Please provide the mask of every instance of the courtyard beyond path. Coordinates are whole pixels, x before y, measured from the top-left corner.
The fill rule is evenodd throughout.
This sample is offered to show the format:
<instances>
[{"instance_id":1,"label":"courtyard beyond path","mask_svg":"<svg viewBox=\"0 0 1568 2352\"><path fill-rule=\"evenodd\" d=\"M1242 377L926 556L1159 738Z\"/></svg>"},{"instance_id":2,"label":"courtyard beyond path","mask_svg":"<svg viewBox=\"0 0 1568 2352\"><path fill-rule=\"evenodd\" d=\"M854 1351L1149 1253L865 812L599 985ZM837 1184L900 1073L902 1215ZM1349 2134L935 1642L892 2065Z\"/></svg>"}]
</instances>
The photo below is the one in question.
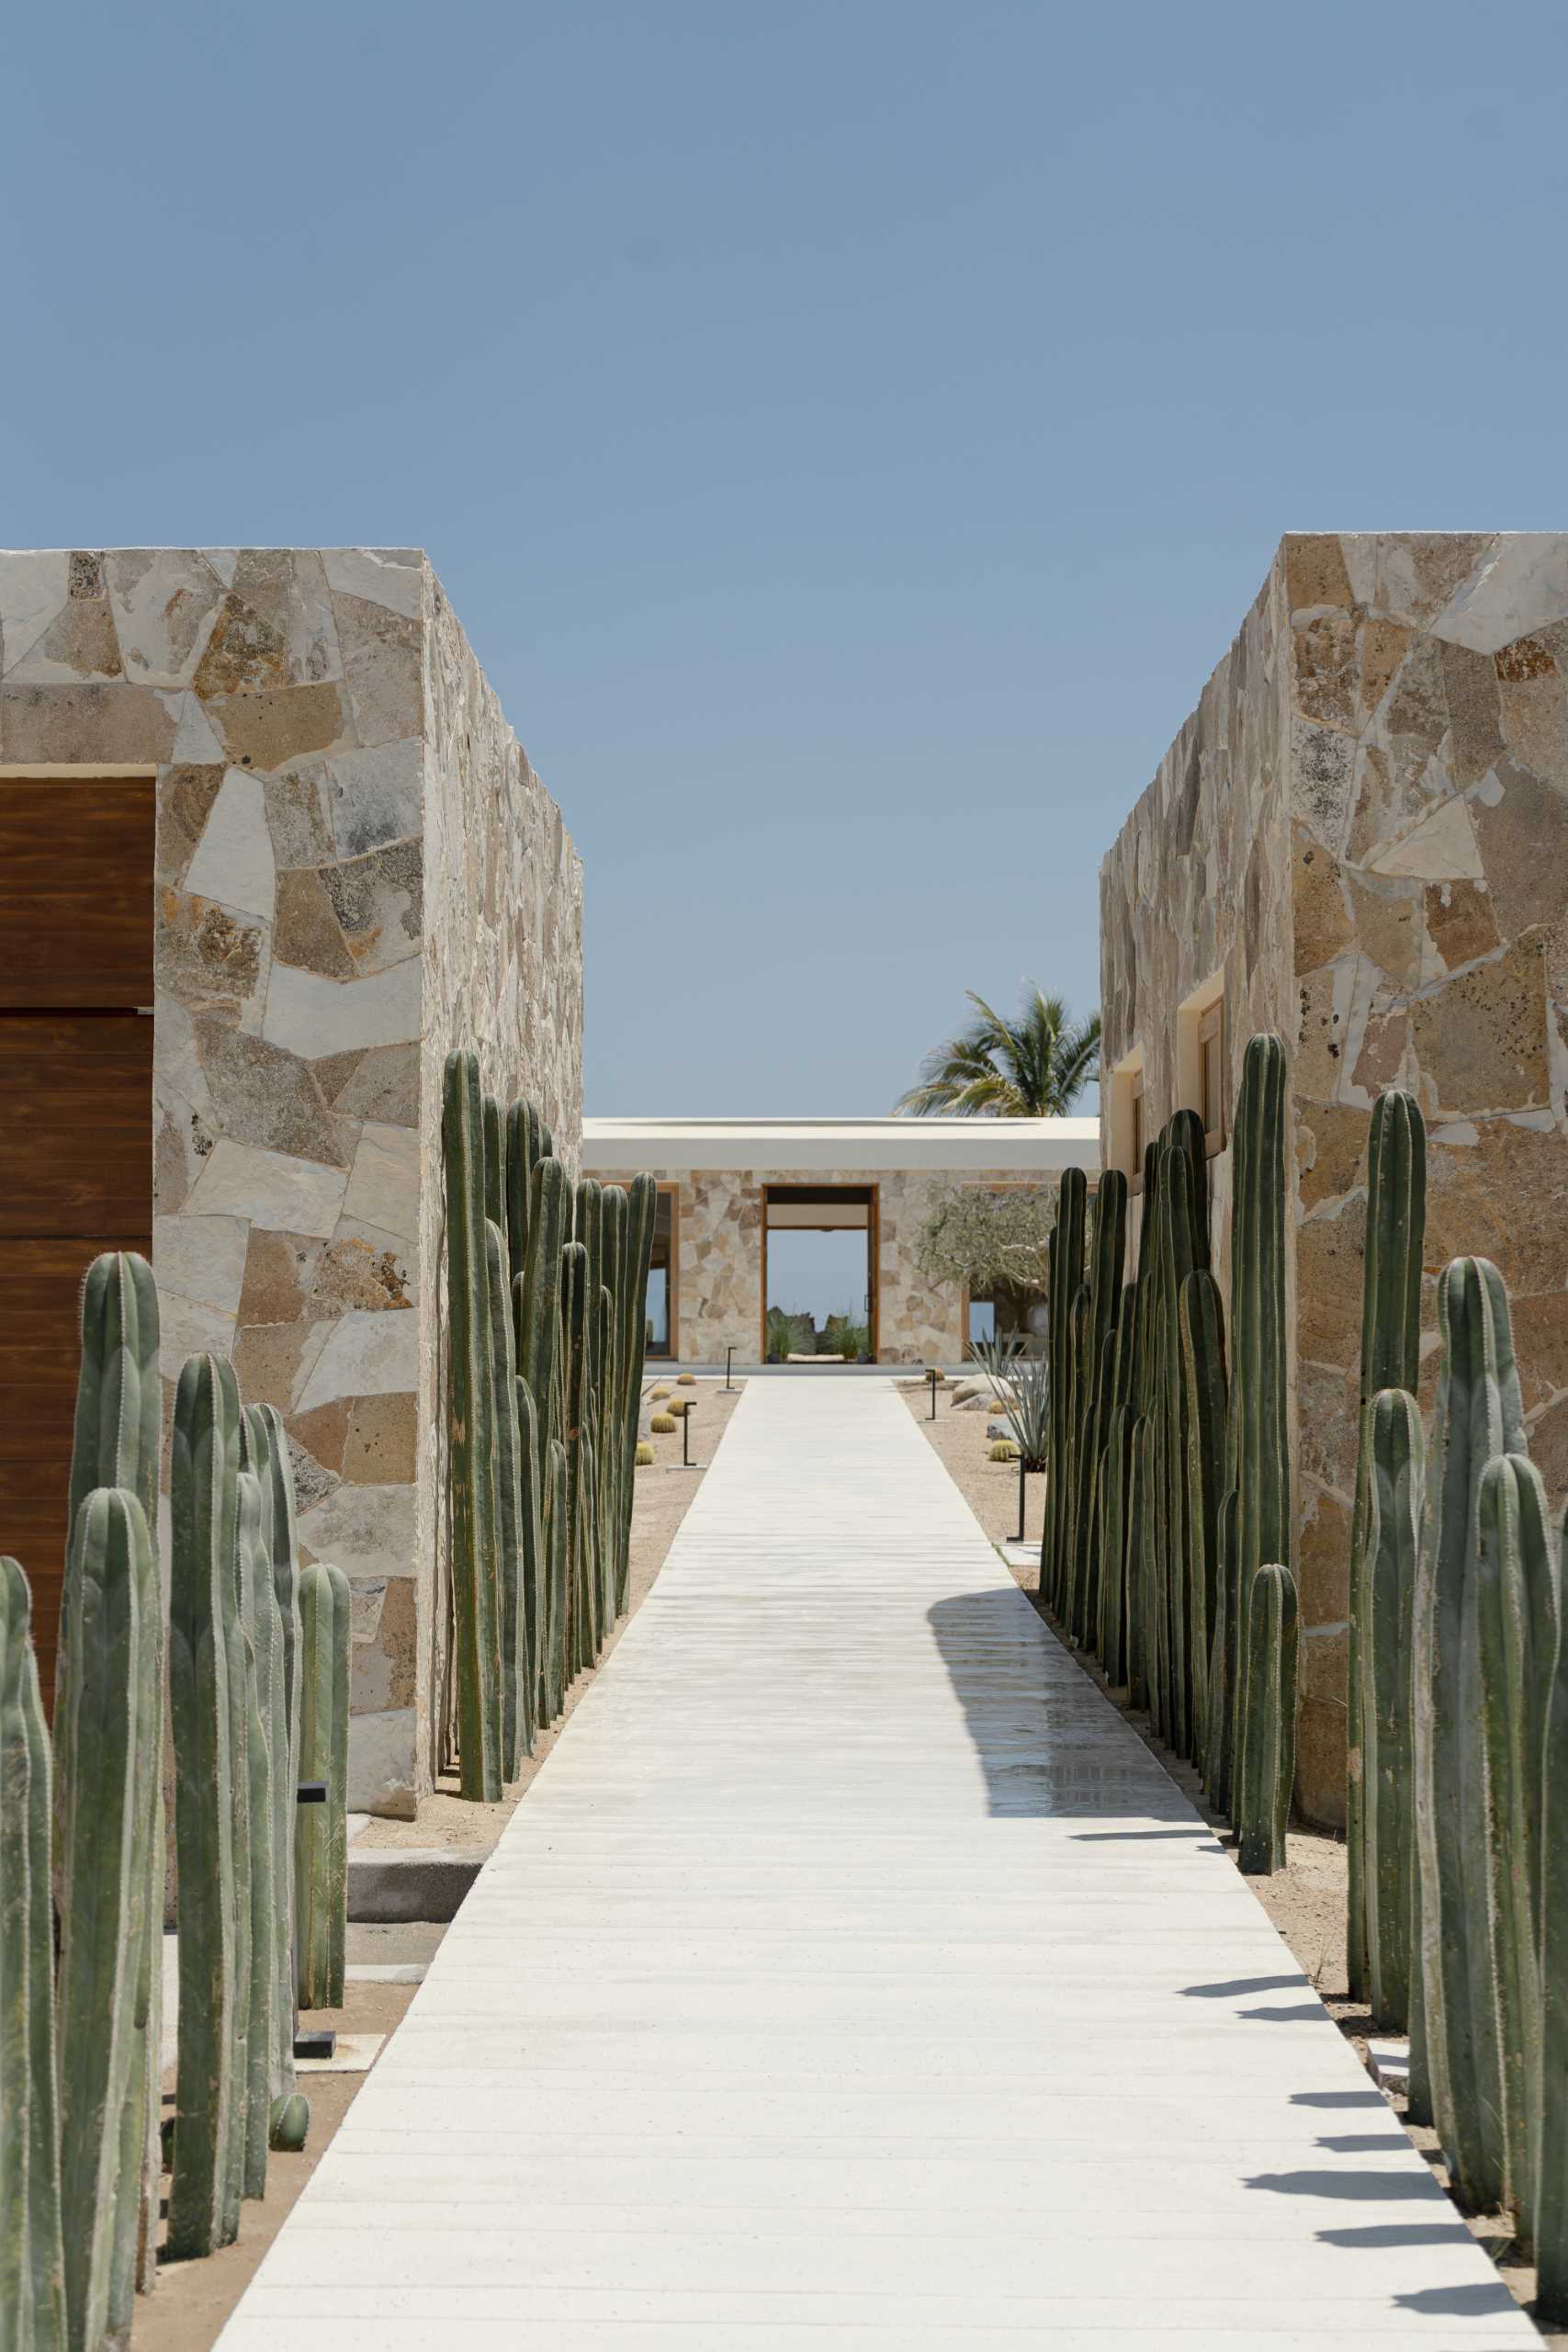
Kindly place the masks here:
<instances>
[{"instance_id":1,"label":"courtyard beyond path","mask_svg":"<svg viewBox=\"0 0 1568 2352\"><path fill-rule=\"evenodd\" d=\"M1538 2342L1233 1866L1153 1757L1036 1618L889 1383L802 1378L752 1381L656 1585L511 1822L418 1994L223 2335L225 2352L977 2352L1048 2342L1055 2352L1297 2352L1384 2342L1456 2352Z\"/></svg>"}]
</instances>

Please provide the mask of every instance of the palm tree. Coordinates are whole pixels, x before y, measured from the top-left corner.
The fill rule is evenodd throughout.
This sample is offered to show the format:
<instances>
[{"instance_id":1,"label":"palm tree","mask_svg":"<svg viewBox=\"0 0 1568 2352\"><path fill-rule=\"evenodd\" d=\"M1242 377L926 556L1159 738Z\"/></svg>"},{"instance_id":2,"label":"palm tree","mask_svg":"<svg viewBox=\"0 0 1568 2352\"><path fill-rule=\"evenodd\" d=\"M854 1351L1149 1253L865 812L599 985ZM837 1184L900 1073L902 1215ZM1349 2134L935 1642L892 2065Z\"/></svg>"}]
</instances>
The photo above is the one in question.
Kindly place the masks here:
<instances>
[{"instance_id":1,"label":"palm tree","mask_svg":"<svg viewBox=\"0 0 1568 2352\"><path fill-rule=\"evenodd\" d=\"M1025 989L1017 1016L1005 1017L973 991L964 991L978 1017L924 1057L919 1081L895 1105L898 1114L1019 1117L1059 1116L1068 1114L1095 1072L1101 1033L1098 1012L1076 1025L1062 997L1046 997L1033 982Z\"/></svg>"}]
</instances>

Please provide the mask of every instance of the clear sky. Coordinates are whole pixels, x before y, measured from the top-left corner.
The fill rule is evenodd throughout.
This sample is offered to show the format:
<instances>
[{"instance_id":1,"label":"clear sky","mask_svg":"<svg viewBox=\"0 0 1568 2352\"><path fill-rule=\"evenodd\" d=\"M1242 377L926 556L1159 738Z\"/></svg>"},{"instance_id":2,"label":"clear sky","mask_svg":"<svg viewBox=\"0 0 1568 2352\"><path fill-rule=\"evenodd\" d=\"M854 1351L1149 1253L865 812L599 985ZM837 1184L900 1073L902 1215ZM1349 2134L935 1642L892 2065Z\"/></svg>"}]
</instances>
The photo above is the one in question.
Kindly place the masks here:
<instances>
[{"instance_id":1,"label":"clear sky","mask_svg":"<svg viewBox=\"0 0 1568 2352\"><path fill-rule=\"evenodd\" d=\"M3 544L410 542L425 546L587 862L589 1108L604 1113L878 1113L975 988L1007 1001L1025 976L1095 1001L1098 859L1237 626L1283 528L1563 526L1568 15L1559 6L1428 0L1069 7L997 0L468 0L123 6L19 11L6 34Z\"/></svg>"}]
</instances>

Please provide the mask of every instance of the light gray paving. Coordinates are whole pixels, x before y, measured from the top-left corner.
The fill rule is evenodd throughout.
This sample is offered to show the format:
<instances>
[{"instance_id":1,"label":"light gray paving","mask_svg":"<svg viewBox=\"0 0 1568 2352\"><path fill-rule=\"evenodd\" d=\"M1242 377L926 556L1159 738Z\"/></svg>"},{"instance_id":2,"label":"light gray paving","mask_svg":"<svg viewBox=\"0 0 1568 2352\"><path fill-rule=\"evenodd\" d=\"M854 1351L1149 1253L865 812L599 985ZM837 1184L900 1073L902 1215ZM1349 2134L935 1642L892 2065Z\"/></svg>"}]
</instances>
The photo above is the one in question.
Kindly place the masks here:
<instances>
[{"instance_id":1,"label":"light gray paving","mask_svg":"<svg viewBox=\"0 0 1568 2352\"><path fill-rule=\"evenodd\" d=\"M1055 2352L1310 2352L1366 2342L1463 2352L1537 2342L1235 1871L1157 1764L1033 1615L890 1385L804 1380L750 1384L652 1594L573 1718L430 1965L428 1976L223 2335L224 2352L960 2352L1048 2342Z\"/></svg>"}]
</instances>

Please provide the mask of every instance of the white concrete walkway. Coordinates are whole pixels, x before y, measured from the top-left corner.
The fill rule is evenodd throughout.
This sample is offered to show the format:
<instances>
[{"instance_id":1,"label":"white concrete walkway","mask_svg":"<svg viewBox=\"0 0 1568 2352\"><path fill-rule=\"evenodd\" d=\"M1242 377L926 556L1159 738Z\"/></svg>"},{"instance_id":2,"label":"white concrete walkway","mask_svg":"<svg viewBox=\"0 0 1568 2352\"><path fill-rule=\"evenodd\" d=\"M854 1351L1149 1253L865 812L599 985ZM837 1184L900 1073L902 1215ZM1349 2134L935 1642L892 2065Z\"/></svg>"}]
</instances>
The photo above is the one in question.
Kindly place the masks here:
<instances>
[{"instance_id":1,"label":"white concrete walkway","mask_svg":"<svg viewBox=\"0 0 1568 2352\"><path fill-rule=\"evenodd\" d=\"M1146 1751L1040 1625L890 1385L803 1379L751 1385L652 1595L551 1757L221 2341L232 2352L1303 2352L1387 2342L1455 2352L1536 2342L1234 1869Z\"/></svg>"}]
</instances>

